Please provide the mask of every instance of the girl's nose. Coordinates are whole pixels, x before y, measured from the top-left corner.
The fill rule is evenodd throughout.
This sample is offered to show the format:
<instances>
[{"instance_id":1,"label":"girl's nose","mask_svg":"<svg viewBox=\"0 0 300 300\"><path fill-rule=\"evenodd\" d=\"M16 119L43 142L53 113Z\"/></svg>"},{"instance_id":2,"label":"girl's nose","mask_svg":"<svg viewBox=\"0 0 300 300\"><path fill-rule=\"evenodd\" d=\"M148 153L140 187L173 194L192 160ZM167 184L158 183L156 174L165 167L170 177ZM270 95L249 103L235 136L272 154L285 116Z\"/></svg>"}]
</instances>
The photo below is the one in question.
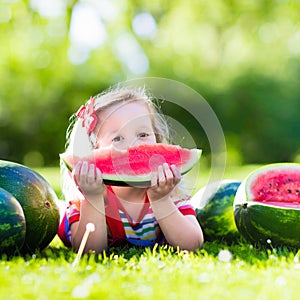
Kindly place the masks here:
<instances>
[{"instance_id":1,"label":"girl's nose","mask_svg":"<svg viewBox=\"0 0 300 300\"><path fill-rule=\"evenodd\" d=\"M129 146L130 147L132 147L140 145L142 142L142 141L135 137L133 138L132 138L130 143Z\"/></svg>"},{"instance_id":2,"label":"girl's nose","mask_svg":"<svg viewBox=\"0 0 300 300\"><path fill-rule=\"evenodd\" d=\"M137 145L141 144L141 141L135 137L129 138L131 137L125 137L127 138L123 138L125 139L120 143L115 144L115 147L120 149L121 150L125 150L129 148L130 147L139 146Z\"/></svg>"}]
</instances>

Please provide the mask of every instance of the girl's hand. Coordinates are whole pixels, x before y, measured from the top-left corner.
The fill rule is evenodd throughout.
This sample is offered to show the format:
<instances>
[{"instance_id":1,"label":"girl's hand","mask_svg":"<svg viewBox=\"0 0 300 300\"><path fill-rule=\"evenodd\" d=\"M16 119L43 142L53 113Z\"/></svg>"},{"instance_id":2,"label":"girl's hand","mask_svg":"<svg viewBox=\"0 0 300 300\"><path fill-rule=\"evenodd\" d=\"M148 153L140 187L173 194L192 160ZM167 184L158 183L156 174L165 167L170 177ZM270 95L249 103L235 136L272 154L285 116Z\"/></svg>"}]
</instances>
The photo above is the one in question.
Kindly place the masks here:
<instances>
[{"instance_id":1,"label":"girl's hand","mask_svg":"<svg viewBox=\"0 0 300 300\"><path fill-rule=\"evenodd\" d=\"M87 196L97 196L97 195L101 196L103 192L104 188L102 175L100 171L94 164L85 161L83 162L78 162L75 167L73 171L73 176L76 183L82 193Z\"/></svg>"},{"instance_id":2,"label":"girl's hand","mask_svg":"<svg viewBox=\"0 0 300 300\"><path fill-rule=\"evenodd\" d=\"M156 201L161 199L169 195L170 193L180 181L181 179L181 175L177 167L174 165L169 166L167 163L162 164L164 165L159 166L157 172L152 174L151 183L151 187L147 190L148 196L150 201Z\"/></svg>"}]
</instances>

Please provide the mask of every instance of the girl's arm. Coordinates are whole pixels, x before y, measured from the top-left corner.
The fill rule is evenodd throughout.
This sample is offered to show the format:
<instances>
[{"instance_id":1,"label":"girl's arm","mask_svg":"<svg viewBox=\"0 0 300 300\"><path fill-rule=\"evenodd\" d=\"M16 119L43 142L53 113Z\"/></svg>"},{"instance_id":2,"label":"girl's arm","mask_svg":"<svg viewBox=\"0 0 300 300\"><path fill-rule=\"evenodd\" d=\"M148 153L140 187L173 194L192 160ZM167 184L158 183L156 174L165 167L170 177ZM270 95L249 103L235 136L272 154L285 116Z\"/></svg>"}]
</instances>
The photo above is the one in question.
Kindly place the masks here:
<instances>
[{"instance_id":1,"label":"girl's arm","mask_svg":"<svg viewBox=\"0 0 300 300\"><path fill-rule=\"evenodd\" d=\"M152 179L152 186L148 190L148 196L153 212L168 243L173 246L188 250L196 250L202 247L203 241L203 234L200 226L194 215L183 215L178 209L170 197L171 192L180 181L181 176L179 171L174 165L170 166L165 164L159 167L157 173L153 174Z\"/></svg>"},{"instance_id":2,"label":"girl's arm","mask_svg":"<svg viewBox=\"0 0 300 300\"><path fill-rule=\"evenodd\" d=\"M179 211L171 199L169 197L166 199L161 199L160 201L156 201L151 204L153 212L168 243L173 246L186 250L194 251L202 247L203 243L203 236L201 228L195 216L191 215L184 215ZM168 214L165 212L171 212Z\"/></svg>"},{"instance_id":3,"label":"girl's arm","mask_svg":"<svg viewBox=\"0 0 300 300\"><path fill-rule=\"evenodd\" d=\"M101 172L93 164L89 164L86 162L76 164L74 171L74 178L80 190L85 198L81 201L80 210L80 220L71 225L71 239L73 248L77 251L78 250L83 236L85 232L87 223L93 223L95 226L95 231L90 233L85 247L84 252L93 251L99 253L107 248L107 228L106 223L103 190L104 190Z\"/></svg>"}]
</instances>

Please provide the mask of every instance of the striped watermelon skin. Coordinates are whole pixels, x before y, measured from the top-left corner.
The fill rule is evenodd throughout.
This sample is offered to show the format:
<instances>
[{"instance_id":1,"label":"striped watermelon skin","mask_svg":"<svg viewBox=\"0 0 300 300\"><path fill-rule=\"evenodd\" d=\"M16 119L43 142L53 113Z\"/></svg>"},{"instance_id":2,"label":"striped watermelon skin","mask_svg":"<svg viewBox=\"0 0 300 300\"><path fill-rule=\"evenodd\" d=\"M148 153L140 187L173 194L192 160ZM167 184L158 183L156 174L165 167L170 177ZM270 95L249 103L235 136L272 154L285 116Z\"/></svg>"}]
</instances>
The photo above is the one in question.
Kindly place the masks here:
<instances>
[{"instance_id":1,"label":"striped watermelon skin","mask_svg":"<svg viewBox=\"0 0 300 300\"><path fill-rule=\"evenodd\" d=\"M254 245L268 246L270 244L274 246L283 246L300 247L300 199L299 195L300 187L300 164L290 163L277 163L263 166L253 171L245 177L237 191L234 201L234 213L236 225L239 231L244 238Z\"/></svg>"},{"instance_id":2,"label":"striped watermelon skin","mask_svg":"<svg viewBox=\"0 0 300 300\"><path fill-rule=\"evenodd\" d=\"M9 255L13 255L19 252L23 245L25 240L26 229L26 225L24 213L22 208L19 202L15 198L15 197L5 190L0 187L0 255L5 254Z\"/></svg>"},{"instance_id":3,"label":"striped watermelon skin","mask_svg":"<svg viewBox=\"0 0 300 300\"><path fill-rule=\"evenodd\" d=\"M214 182L209 185L202 188L192 197L192 204L194 207L197 215L197 219L203 231L205 240L209 241L220 240L218 241L232 242L237 240L240 236L237 228L235 224L233 206L234 198L241 181L236 180L223 180L218 182Z\"/></svg>"},{"instance_id":4,"label":"striped watermelon skin","mask_svg":"<svg viewBox=\"0 0 300 300\"><path fill-rule=\"evenodd\" d=\"M59 215L59 210L56 204L57 196L48 182L39 174L33 170L23 165L8 161L0 160L0 187L1 187L13 195L20 203L24 212L26 223L26 230L25 241L21 250L25 253L44 249L52 241L56 234L58 229L60 216Z\"/></svg>"},{"instance_id":5,"label":"striped watermelon skin","mask_svg":"<svg viewBox=\"0 0 300 300\"><path fill-rule=\"evenodd\" d=\"M237 204L235 207L235 220L237 227L246 240L255 245L268 245L279 246L284 245L294 247L300 247L300 209L279 208L278 206L272 206L254 202L250 202L247 204Z\"/></svg>"}]
</instances>

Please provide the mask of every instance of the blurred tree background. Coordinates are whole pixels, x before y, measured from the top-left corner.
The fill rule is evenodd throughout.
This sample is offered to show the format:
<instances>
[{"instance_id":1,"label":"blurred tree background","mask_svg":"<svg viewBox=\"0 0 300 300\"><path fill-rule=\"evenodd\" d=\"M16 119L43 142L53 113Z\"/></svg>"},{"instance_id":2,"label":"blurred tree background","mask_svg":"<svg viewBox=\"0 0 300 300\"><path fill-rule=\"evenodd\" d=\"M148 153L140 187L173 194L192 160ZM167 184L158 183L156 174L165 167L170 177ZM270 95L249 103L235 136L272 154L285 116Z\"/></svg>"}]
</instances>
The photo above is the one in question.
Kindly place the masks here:
<instances>
[{"instance_id":1,"label":"blurred tree background","mask_svg":"<svg viewBox=\"0 0 300 300\"><path fill-rule=\"evenodd\" d=\"M284 0L230 0L226 1L216 0L207 1L185 0L143 0L139 1L119 0L27 0L0 0L0 158L24 163L31 166L58 165L58 153L64 151L65 133L70 115L89 97L118 82L140 77L162 77L180 81L201 94L213 108L223 128L226 139L229 163L267 163L277 161L296 161L300 159L300 83L300 2ZM198 128L191 126L190 130L196 137Z\"/></svg>"}]
</instances>

